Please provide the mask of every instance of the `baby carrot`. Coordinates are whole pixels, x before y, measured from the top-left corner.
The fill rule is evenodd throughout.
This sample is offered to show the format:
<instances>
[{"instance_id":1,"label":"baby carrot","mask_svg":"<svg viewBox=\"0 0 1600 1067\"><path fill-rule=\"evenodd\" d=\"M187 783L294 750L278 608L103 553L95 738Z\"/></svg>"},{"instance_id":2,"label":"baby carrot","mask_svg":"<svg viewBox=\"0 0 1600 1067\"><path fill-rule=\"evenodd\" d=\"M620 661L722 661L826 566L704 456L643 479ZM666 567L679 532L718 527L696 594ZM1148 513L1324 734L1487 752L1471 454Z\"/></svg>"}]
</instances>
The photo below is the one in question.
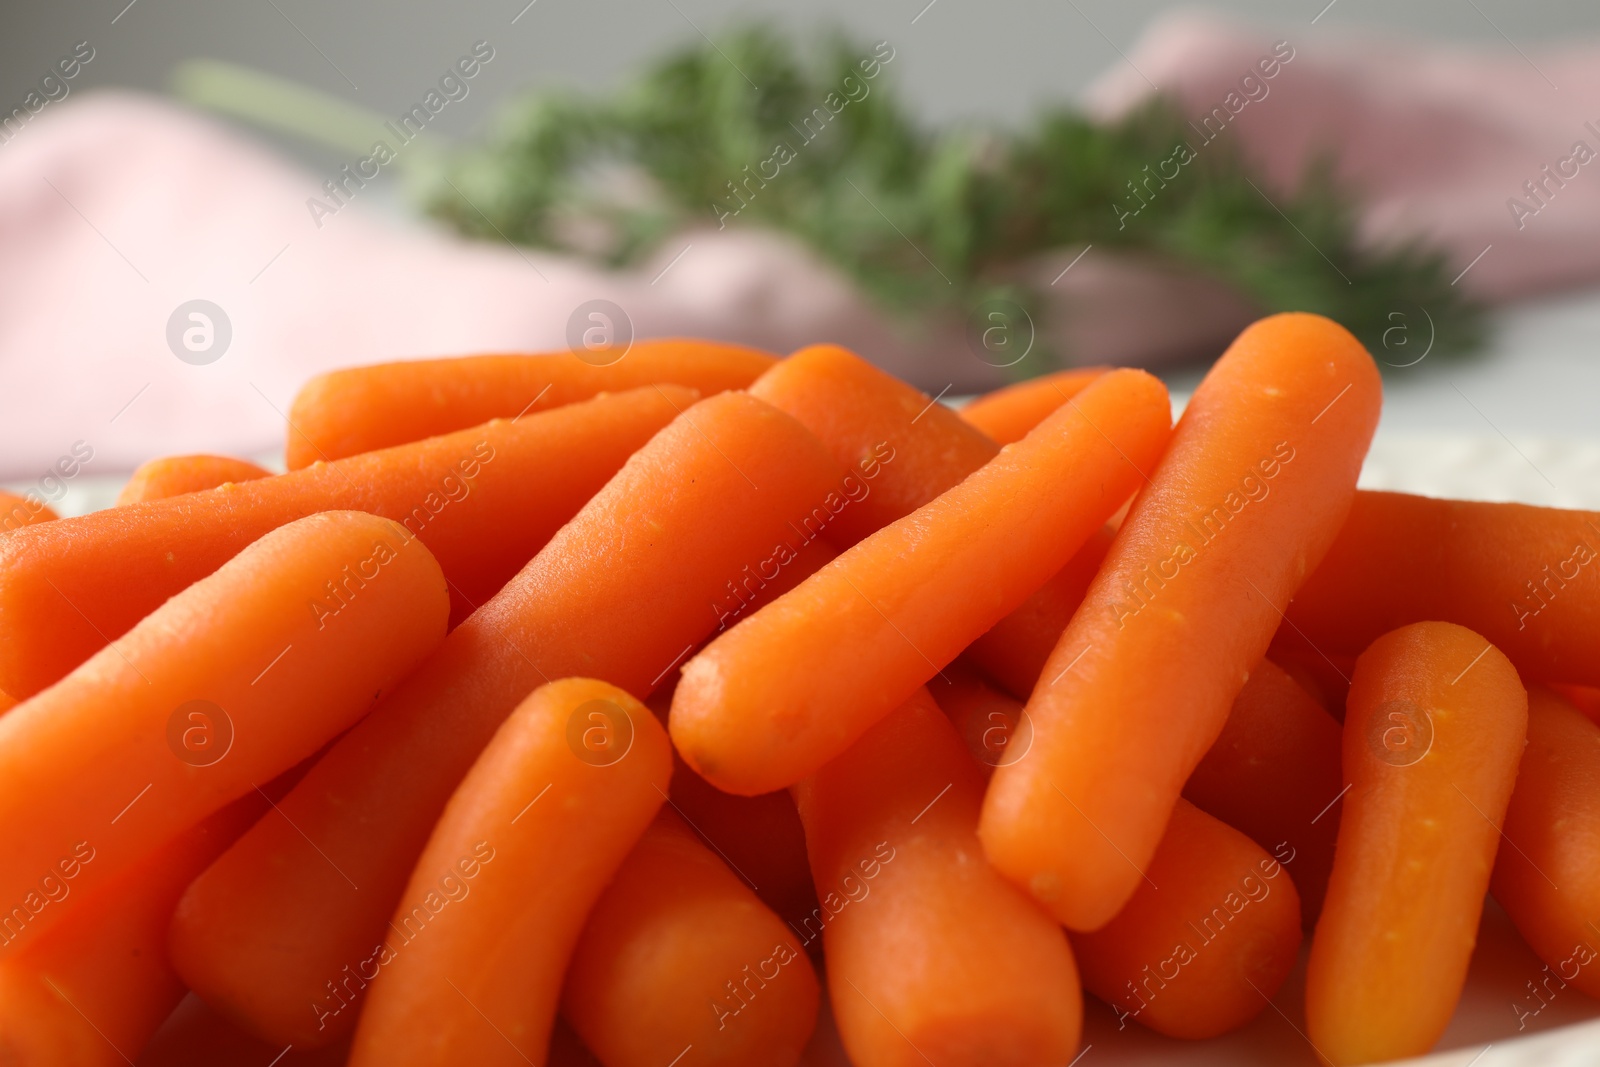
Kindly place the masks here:
<instances>
[{"instance_id":1,"label":"baby carrot","mask_svg":"<svg viewBox=\"0 0 1600 1067\"><path fill-rule=\"evenodd\" d=\"M227 483L238 483L269 477L272 472L246 460L214 455L197 454L163 457L148 461L136 469L117 497L116 504L121 505L161 499L218 487Z\"/></svg>"},{"instance_id":2,"label":"baby carrot","mask_svg":"<svg viewBox=\"0 0 1600 1067\"><path fill-rule=\"evenodd\" d=\"M1505 842L1497 853L1490 889L1532 949L1546 962L1557 986L1570 984L1590 997L1600 996L1600 937L1594 926L1600 919L1600 728L1551 690L1538 686L1528 687L1527 745L1504 821ZM1528 1009L1513 1004L1520 1019ZM1549 976L1540 980L1548 988Z\"/></svg>"},{"instance_id":3,"label":"baby carrot","mask_svg":"<svg viewBox=\"0 0 1600 1067\"><path fill-rule=\"evenodd\" d=\"M665 339L636 342L624 354L561 352L532 355L492 355L394 362L336 370L312 378L298 393L290 409L286 459L289 470L466 429L497 418L510 418L585 400L600 394L668 383L689 387L704 395L744 388L776 361L772 355L743 346L706 341Z\"/></svg>"},{"instance_id":4,"label":"baby carrot","mask_svg":"<svg viewBox=\"0 0 1600 1067\"><path fill-rule=\"evenodd\" d=\"M54 520L58 517L55 511L41 500L33 496L16 494L5 490L0 490L0 535L27 526Z\"/></svg>"},{"instance_id":5,"label":"baby carrot","mask_svg":"<svg viewBox=\"0 0 1600 1067\"><path fill-rule=\"evenodd\" d=\"M538 688L506 719L462 781L430 836L379 947L349 1061L351 1067L473 1064L510 1067L544 1061L568 963L589 912L665 799L672 763L666 733L642 704L615 686L589 679L569 677ZM590 718L605 721L604 735L589 740Z\"/></svg>"},{"instance_id":6,"label":"baby carrot","mask_svg":"<svg viewBox=\"0 0 1600 1067\"><path fill-rule=\"evenodd\" d=\"M998 769L986 798L981 834L990 861L1043 902L1072 930L1091 930L1107 922L1137 888L1184 782L1221 730L1236 695L1281 623L1280 608L1322 556L1346 514L1381 405L1379 375L1371 357L1345 329L1317 315L1282 313L1245 329L1197 388L1150 483L1141 489L1081 607L1062 636L1026 706L1035 734L1030 758ZM1119 372L1111 372L1076 398L1079 406Z\"/></svg>"},{"instance_id":7,"label":"baby carrot","mask_svg":"<svg viewBox=\"0 0 1600 1067\"><path fill-rule=\"evenodd\" d=\"M816 900L805 849L804 833L789 791L778 791L749 798L720 792L676 757L670 797L675 808L752 888L760 899L784 921L797 923L815 908ZM659 698L651 697L652 710Z\"/></svg>"},{"instance_id":8,"label":"baby carrot","mask_svg":"<svg viewBox=\"0 0 1600 1067\"><path fill-rule=\"evenodd\" d=\"M1031 694L1052 652L1102 565L1113 540L1115 531L1109 524L1096 530L1050 581L970 645L964 656L980 666L983 672L1018 699L1026 700Z\"/></svg>"},{"instance_id":9,"label":"baby carrot","mask_svg":"<svg viewBox=\"0 0 1600 1067\"><path fill-rule=\"evenodd\" d=\"M0 687L22 700L53 682L186 586L210 573L264 533L296 518L326 510L355 509L382 515L402 523L434 553L450 583L453 624L497 591L618 469L630 454L692 402L692 392L666 385L610 396L512 422L496 422L455 434L282 475L162 500L109 509L0 537L0 626L12 639L0 644Z\"/></svg>"},{"instance_id":10,"label":"baby carrot","mask_svg":"<svg viewBox=\"0 0 1600 1067\"><path fill-rule=\"evenodd\" d=\"M452 633L438 652L372 715L341 739L279 806L283 816L263 820L190 887L174 924L174 961L191 988L263 1036L304 1049L330 1043L353 1025L361 977L421 849L450 793L499 724L526 694L545 680L584 673L645 696L714 628L724 588L745 566L789 559L804 517L838 486L841 472L817 442L791 419L741 392L700 401L652 439L500 593ZM330 981L347 1000L331 1000Z\"/></svg>"},{"instance_id":11,"label":"baby carrot","mask_svg":"<svg viewBox=\"0 0 1600 1067\"><path fill-rule=\"evenodd\" d=\"M7 861L0 870L0 924L6 934L2 958L77 907L88 887L106 882L181 830L293 765L351 724L438 645L445 632L447 600L440 568L421 543L392 521L356 512L329 512L299 520L270 533L223 567L175 597L58 684L0 717L0 835L7 843ZM81 866L76 894L52 903L48 884L74 860ZM327 587L343 575L337 600Z\"/></svg>"},{"instance_id":12,"label":"baby carrot","mask_svg":"<svg viewBox=\"0 0 1600 1067\"><path fill-rule=\"evenodd\" d=\"M793 416L815 434L853 476L849 502L826 532L829 538L844 547L926 505L994 458L1000 448L945 406L841 347L819 344L802 350L775 365L751 386L750 392ZM1095 535L1061 570L975 644L970 655L981 668L1025 697L1098 567L1109 535Z\"/></svg>"},{"instance_id":13,"label":"baby carrot","mask_svg":"<svg viewBox=\"0 0 1600 1067\"><path fill-rule=\"evenodd\" d=\"M166 928L177 899L189 881L268 807L267 801L253 791L178 836L102 888L70 919L0 965L0 1064L71 1064L75 1067L110 1067L131 1062L183 997L184 987L165 959ZM71 894L71 882L57 879L58 893Z\"/></svg>"},{"instance_id":14,"label":"baby carrot","mask_svg":"<svg viewBox=\"0 0 1600 1067\"><path fill-rule=\"evenodd\" d=\"M706 1067L710 1065L794 1067L816 1023L820 991L812 965L787 927L671 809L664 809L636 845L590 913L566 977L561 1010L585 1043L609 1067Z\"/></svg>"},{"instance_id":15,"label":"baby carrot","mask_svg":"<svg viewBox=\"0 0 1600 1067\"><path fill-rule=\"evenodd\" d=\"M1130 1019L1164 1035L1194 1039L1213 1037L1242 1026L1267 1007L1294 966L1302 939L1298 893L1280 862L1241 833L1180 798L1146 876L1118 916L1096 931L1071 937L1085 987L1114 1008L1121 1030Z\"/></svg>"},{"instance_id":16,"label":"baby carrot","mask_svg":"<svg viewBox=\"0 0 1600 1067\"><path fill-rule=\"evenodd\" d=\"M847 751L795 788L821 907L800 931L809 939L822 935L833 1015L850 1062L873 1067L958 1067L1000 1064L1066 1064L1076 1055L1083 1006L1077 973L1064 932L1048 915L983 861L975 830L983 788L981 775L950 725L924 690L867 730Z\"/></svg>"},{"instance_id":17,"label":"baby carrot","mask_svg":"<svg viewBox=\"0 0 1600 1067\"><path fill-rule=\"evenodd\" d=\"M1017 442L1047 416L1111 368L1096 366L1054 372L998 389L971 401L959 410L959 416L1001 445Z\"/></svg>"},{"instance_id":18,"label":"baby carrot","mask_svg":"<svg viewBox=\"0 0 1600 1067\"><path fill-rule=\"evenodd\" d=\"M925 507L867 537L787 594L715 639L684 667L672 706L671 734L685 761L720 789L750 795L792 784L821 767L1047 581L1125 499L1159 456L1171 430L1167 394L1158 381L1139 371L1109 373L1025 438Z\"/></svg>"},{"instance_id":19,"label":"baby carrot","mask_svg":"<svg viewBox=\"0 0 1600 1067\"><path fill-rule=\"evenodd\" d=\"M949 719L969 752L987 778L994 766L1023 757L1031 743L1031 731L1022 715L1023 703L990 685L960 659L945 667L940 676L930 682L928 688L936 703Z\"/></svg>"},{"instance_id":20,"label":"baby carrot","mask_svg":"<svg viewBox=\"0 0 1600 1067\"><path fill-rule=\"evenodd\" d=\"M1304 922L1309 929L1319 914L1331 870L1340 814L1336 801L1344 790L1340 754L1340 724L1281 668L1263 658L1237 696L1222 731L1189 778L1183 796L1277 856L1290 869L1304 909Z\"/></svg>"},{"instance_id":21,"label":"baby carrot","mask_svg":"<svg viewBox=\"0 0 1600 1067\"><path fill-rule=\"evenodd\" d=\"M1376 640L1357 660L1342 732L1343 768L1348 782L1332 875L1312 945L1307 973L1306 1014L1308 1039L1333 1064L1357 1064L1420 1055L1436 1042L1454 1011L1463 986L1528 723L1527 697L1517 673L1505 656L1474 631L1450 623L1430 622L1403 627Z\"/></svg>"},{"instance_id":22,"label":"baby carrot","mask_svg":"<svg viewBox=\"0 0 1600 1067\"><path fill-rule=\"evenodd\" d=\"M750 386L750 393L791 415L810 430L860 482L865 490L843 510L827 536L844 547L920 508L995 457L999 447L944 406L845 349L832 345L815 345L799 351L773 366Z\"/></svg>"},{"instance_id":23,"label":"baby carrot","mask_svg":"<svg viewBox=\"0 0 1600 1067\"><path fill-rule=\"evenodd\" d=\"M1329 653L1356 653L1382 633L1411 622L1442 618L1474 629L1500 649L1525 676L1547 681L1600 685L1600 658L1593 653L1600 636L1600 512L1436 499L1386 492L1361 492L1327 556L1298 593L1287 615L1312 643Z\"/></svg>"}]
</instances>

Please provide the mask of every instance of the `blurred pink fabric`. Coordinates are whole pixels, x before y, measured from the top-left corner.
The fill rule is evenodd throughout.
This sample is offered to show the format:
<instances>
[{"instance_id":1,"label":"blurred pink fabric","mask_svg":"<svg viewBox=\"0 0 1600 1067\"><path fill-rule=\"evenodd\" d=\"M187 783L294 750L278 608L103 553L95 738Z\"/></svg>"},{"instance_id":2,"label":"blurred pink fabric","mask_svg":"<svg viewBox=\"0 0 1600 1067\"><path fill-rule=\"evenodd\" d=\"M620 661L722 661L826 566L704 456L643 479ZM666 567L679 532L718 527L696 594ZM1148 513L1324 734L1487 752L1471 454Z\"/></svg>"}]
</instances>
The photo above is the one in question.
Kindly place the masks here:
<instances>
[{"instance_id":1,"label":"blurred pink fabric","mask_svg":"<svg viewBox=\"0 0 1600 1067\"><path fill-rule=\"evenodd\" d=\"M583 302L604 298L625 309L637 336L695 335L741 341L783 352L819 340L847 344L930 391L979 391L1007 377L973 353L958 318L906 325L877 313L836 271L784 236L744 230L685 232L639 270L619 274L501 242L477 242L390 218L362 196L318 228L304 204L325 179L286 161L238 131L154 97L92 92L49 107L0 150L0 480L27 486L82 441L95 453L86 471L113 474L159 454L202 450L256 456L281 446L288 403L306 377L337 366L418 356L565 347L569 319ZM1373 242L1424 232L1449 247L1462 268L1492 244L1461 284L1497 300L1600 276L1600 188L1587 173L1561 187L1519 231L1505 204L1583 138L1600 150L1584 121L1600 117L1600 50L1590 45L1521 55L1356 39L1308 28L1265 98L1247 105L1230 127L1282 190L1315 152L1331 148L1370 198L1362 224ZM1095 248L1062 276L1080 249L1061 249L1031 267L1052 300L1050 343L1077 361L1148 363L1217 351L1254 313L1244 301L1207 280ZM1272 43L1270 34L1185 14L1161 20L1088 97L1098 113L1117 114L1151 92L1146 76L1199 117L1218 104ZM217 361L198 366L179 360L166 340L173 311L194 298L214 302L229 318L233 340Z\"/></svg>"}]
</instances>

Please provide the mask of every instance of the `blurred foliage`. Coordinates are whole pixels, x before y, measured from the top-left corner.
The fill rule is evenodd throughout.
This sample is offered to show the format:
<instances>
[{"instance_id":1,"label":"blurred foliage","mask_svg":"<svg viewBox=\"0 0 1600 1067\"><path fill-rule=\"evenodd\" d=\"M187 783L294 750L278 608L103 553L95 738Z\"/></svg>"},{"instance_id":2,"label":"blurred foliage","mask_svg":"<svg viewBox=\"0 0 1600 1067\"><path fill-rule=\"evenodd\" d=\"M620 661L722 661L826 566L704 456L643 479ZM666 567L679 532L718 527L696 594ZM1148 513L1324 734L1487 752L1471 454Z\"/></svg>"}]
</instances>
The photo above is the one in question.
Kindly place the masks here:
<instances>
[{"instance_id":1,"label":"blurred foliage","mask_svg":"<svg viewBox=\"0 0 1600 1067\"><path fill-rule=\"evenodd\" d=\"M1209 143L1162 99L1112 124L1094 122L1063 106L1046 111L1024 130L925 130L915 123L891 90L892 49L865 47L835 36L806 52L772 31L748 29L671 55L614 96L592 97L561 91L537 92L508 111L487 143L456 155L426 193L430 211L467 232L581 255L616 266L633 264L690 225L761 225L793 233L840 267L878 302L909 317L940 308L966 315L988 298L1015 300L1037 318L1047 302L1024 282L1029 261L1046 252L1085 245L1153 254L1227 283L1265 311L1313 310L1344 323L1376 351L1395 311L1425 307L1436 328L1436 352L1470 349L1482 341L1483 311L1452 286L1446 254L1418 242L1371 248L1357 241L1357 203L1322 164L1311 169L1293 192L1269 201L1227 132ZM1133 183L1177 166L1178 174L1133 190Z\"/></svg>"}]
</instances>

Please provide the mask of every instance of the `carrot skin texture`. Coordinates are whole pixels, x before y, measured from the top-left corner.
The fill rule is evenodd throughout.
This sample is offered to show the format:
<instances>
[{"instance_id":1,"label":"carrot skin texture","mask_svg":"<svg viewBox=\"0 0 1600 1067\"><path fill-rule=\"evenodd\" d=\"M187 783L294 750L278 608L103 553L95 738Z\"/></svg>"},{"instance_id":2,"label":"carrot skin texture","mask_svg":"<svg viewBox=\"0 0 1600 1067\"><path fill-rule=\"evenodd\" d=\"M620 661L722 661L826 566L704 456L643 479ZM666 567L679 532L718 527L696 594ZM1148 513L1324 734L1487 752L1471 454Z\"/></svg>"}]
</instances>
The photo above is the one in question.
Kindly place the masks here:
<instances>
[{"instance_id":1,"label":"carrot skin texture","mask_svg":"<svg viewBox=\"0 0 1600 1067\"><path fill-rule=\"evenodd\" d=\"M584 1041L608 1067L660 1067L681 1055L679 1067L794 1067L815 1027L820 989L811 963L783 921L670 809L663 809L632 851L590 913L567 974L561 1011Z\"/></svg>"},{"instance_id":2,"label":"carrot skin texture","mask_svg":"<svg viewBox=\"0 0 1600 1067\"><path fill-rule=\"evenodd\" d=\"M1600 636L1600 512L1425 498L1401 493L1362 491L1329 552L1287 609L1289 618L1311 642L1329 653L1358 653L1380 634L1413 622L1442 618L1472 628L1502 650L1524 676L1542 681L1600 685L1600 658L1593 653Z\"/></svg>"},{"instance_id":3,"label":"carrot skin texture","mask_svg":"<svg viewBox=\"0 0 1600 1067\"><path fill-rule=\"evenodd\" d=\"M289 470L458 431L493 420L548 410L591 398L603 392L621 392L645 386L675 384L707 395L745 387L776 361L774 355L741 346L704 341L667 339L636 342L622 357L606 364L595 354L567 352L478 356L394 362L337 370L316 376L303 386L290 408L285 462Z\"/></svg>"},{"instance_id":4,"label":"carrot skin texture","mask_svg":"<svg viewBox=\"0 0 1600 1067\"><path fill-rule=\"evenodd\" d=\"M214 488L229 483L237 483L270 477L272 472L258 465L242 459L213 455L197 454L164 457L148 461L135 470L116 498L116 505L121 505L161 499Z\"/></svg>"},{"instance_id":5,"label":"carrot skin texture","mask_svg":"<svg viewBox=\"0 0 1600 1067\"><path fill-rule=\"evenodd\" d=\"M75 1067L115 1067L139 1052L179 1002L186 991L165 958L166 929L173 909L186 884L268 807L266 800L253 792L188 829L104 887L69 920L0 966L0 999L7 1007L0 1015L0 1064L71 1064Z\"/></svg>"},{"instance_id":6,"label":"carrot skin texture","mask_svg":"<svg viewBox=\"0 0 1600 1067\"><path fill-rule=\"evenodd\" d=\"M1280 862L1240 832L1180 799L1148 873L1151 882L1143 882L1121 912L1098 931L1071 937L1086 988L1113 1007L1122 1025L1130 1019L1171 1037L1201 1039L1217 1036L1244 1025L1265 1009L1295 965L1301 941L1301 906L1295 884Z\"/></svg>"},{"instance_id":7,"label":"carrot skin texture","mask_svg":"<svg viewBox=\"0 0 1600 1067\"><path fill-rule=\"evenodd\" d=\"M1341 765L1341 726L1286 671L1264 658L1236 697L1223 730L1186 782L1183 794L1190 803L1239 831L1276 856L1291 871L1304 911L1304 925L1310 929L1319 914L1331 871L1340 815L1339 798L1344 786Z\"/></svg>"},{"instance_id":8,"label":"carrot skin texture","mask_svg":"<svg viewBox=\"0 0 1600 1067\"><path fill-rule=\"evenodd\" d=\"M726 585L748 563L767 558L841 479L838 467L807 432L787 416L741 393L725 393L698 403L651 440L503 590L449 636L438 652L362 724L343 737L280 805L286 818L263 820L190 887L174 925L174 957L189 986L248 1028L273 1041L303 1048L328 1044L350 1029L355 1011L344 1010L321 1026L311 1007L343 968L371 955L431 828L452 790L495 730L525 694L549 678L594 676L642 697L667 677L675 663L713 630Z\"/></svg>"},{"instance_id":9,"label":"carrot skin texture","mask_svg":"<svg viewBox=\"0 0 1600 1067\"><path fill-rule=\"evenodd\" d=\"M669 727L681 755L696 771L723 790L752 796L794 783L819 769L1053 576L1132 490L1142 467L1153 467L1171 431L1166 389L1142 371L1120 371L1107 375L1024 439L934 501L858 543L787 594L717 638L684 667L673 704Z\"/></svg>"},{"instance_id":10,"label":"carrot skin texture","mask_svg":"<svg viewBox=\"0 0 1600 1067\"><path fill-rule=\"evenodd\" d=\"M1000 447L950 409L843 348L819 344L796 352L761 376L749 391L793 416L814 433L856 479L850 501L827 531L827 538L845 547L926 505L996 457ZM1110 539L1098 533L1058 573L974 644L969 654L984 670L1025 699L1043 663L1080 601Z\"/></svg>"},{"instance_id":11,"label":"carrot skin texture","mask_svg":"<svg viewBox=\"0 0 1600 1067\"><path fill-rule=\"evenodd\" d=\"M58 518L57 513L41 500L0 489L0 534L6 533L28 526L52 521Z\"/></svg>"},{"instance_id":12,"label":"carrot skin texture","mask_svg":"<svg viewBox=\"0 0 1600 1067\"><path fill-rule=\"evenodd\" d=\"M958 411L959 416L999 444L1004 445L1020 440L1040 422L1110 369L1104 366L1094 366L1051 373L995 390L971 401Z\"/></svg>"},{"instance_id":13,"label":"carrot skin texture","mask_svg":"<svg viewBox=\"0 0 1600 1067\"><path fill-rule=\"evenodd\" d=\"M983 780L951 726L926 693L921 691L866 732L849 750L795 788L822 908L800 932L824 940L830 998L838 1030L851 1062L864 1067L966 1067L1002 1067L1069 1062L1076 1054L1081 1032L1082 1002L1078 976L1066 935L1046 913L984 863L975 833Z\"/></svg>"},{"instance_id":14,"label":"carrot skin texture","mask_svg":"<svg viewBox=\"0 0 1600 1067\"><path fill-rule=\"evenodd\" d=\"M1361 463L1377 423L1381 386L1373 359L1345 329L1317 315L1289 314L1266 318L1243 332L1197 388L1150 483L1141 489L1083 603L1055 649L1026 707L1035 733L1030 758L997 770L987 796L980 832L990 861L1041 901L1071 930L1090 931L1109 921L1139 885L1183 784L1222 729L1233 701L1281 622L1280 608L1322 556L1348 510ZM1099 383L1074 401L1083 405Z\"/></svg>"},{"instance_id":15,"label":"carrot skin texture","mask_svg":"<svg viewBox=\"0 0 1600 1067\"><path fill-rule=\"evenodd\" d=\"M1480 635L1452 623L1430 622L1403 627L1376 640L1357 660L1342 737L1344 772L1352 786L1345 798L1332 876L1309 956L1306 996L1308 1038L1334 1064L1366 1063L1421 1054L1435 1043L1455 1010L1466 973L1526 732L1528 697L1511 662Z\"/></svg>"},{"instance_id":16,"label":"carrot skin texture","mask_svg":"<svg viewBox=\"0 0 1600 1067\"><path fill-rule=\"evenodd\" d=\"M615 686L589 679L567 678L538 688L506 719L451 798L421 855L384 940L352 1048L350 1067L442 1067L461 1063L509 1067L545 1059L569 959L587 914L664 801L672 767L668 738L647 708ZM589 741L588 715L600 714L605 733ZM573 739L573 723L584 740Z\"/></svg>"},{"instance_id":17,"label":"carrot skin texture","mask_svg":"<svg viewBox=\"0 0 1600 1067\"><path fill-rule=\"evenodd\" d=\"M82 864L77 890L104 883L182 830L308 756L351 724L441 643L448 601L443 576L427 549L392 521L357 512L329 512L299 520L267 535L207 578L181 593L67 678L0 718L0 834L8 843L8 862L0 873L0 898L8 908L39 896L39 879L55 872L63 858L89 850L95 858ZM0 959L70 913L81 898L77 895L38 910L19 936L0 947ZM329 581L349 566L365 578L335 611L313 612ZM224 743L230 745L214 760L202 745Z\"/></svg>"},{"instance_id":18,"label":"carrot skin texture","mask_svg":"<svg viewBox=\"0 0 1600 1067\"><path fill-rule=\"evenodd\" d=\"M108 509L0 538L0 627L18 638L0 644L0 687L22 699L52 683L182 589L206 575L272 528L319 511L351 508L380 514L406 524L437 557L451 583L452 626L490 597L615 473L628 456L692 402L692 392L665 386L596 400L512 422L493 423L456 434L283 475L163 500Z\"/></svg>"},{"instance_id":19,"label":"carrot skin texture","mask_svg":"<svg viewBox=\"0 0 1600 1067\"><path fill-rule=\"evenodd\" d=\"M1600 968L1595 967L1597 938L1590 924L1600 913L1600 728L1555 692L1542 686L1529 686L1528 741L1503 825L1506 843L1498 850L1490 888L1526 941L1562 981L1591 997L1600 996Z\"/></svg>"}]
</instances>

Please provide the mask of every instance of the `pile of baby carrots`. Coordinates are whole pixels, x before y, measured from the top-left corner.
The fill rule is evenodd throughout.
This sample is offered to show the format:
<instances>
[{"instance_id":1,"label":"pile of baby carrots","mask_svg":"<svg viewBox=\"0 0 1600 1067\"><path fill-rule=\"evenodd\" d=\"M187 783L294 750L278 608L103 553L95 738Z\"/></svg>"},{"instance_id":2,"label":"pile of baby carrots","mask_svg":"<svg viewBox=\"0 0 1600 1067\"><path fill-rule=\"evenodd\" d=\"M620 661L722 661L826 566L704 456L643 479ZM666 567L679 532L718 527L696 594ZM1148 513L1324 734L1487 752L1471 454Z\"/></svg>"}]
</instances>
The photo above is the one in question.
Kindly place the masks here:
<instances>
[{"instance_id":1,"label":"pile of baby carrots","mask_svg":"<svg viewBox=\"0 0 1600 1067\"><path fill-rule=\"evenodd\" d=\"M0 500L0 1064L132 1064L144 1050L190 990L213 1019L304 1062L385 1065L819 1066L833 1047L857 1067L1063 1066L1080 1053L1086 991L1128 1025L1188 1039L1222 1035L1273 1007L1328 1064L1363 1064L1427 1051L1455 1011L1489 891L1535 951L1573 987L1599 997L1600 788L1600 513L1356 491L1382 400L1375 362L1348 332L1322 317L1287 313L1254 324L1220 357L1174 425L1165 388L1141 370L1088 368L1028 381L951 410L838 346L816 345L784 358L710 341L640 341L625 353L482 356L358 367L313 379L292 404L284 474L212 455L157 459L137 471L113 508L60 520L35 500ZM1273 1003L1310 938L1304 997Z\"/></svg>"}]
</instances>

